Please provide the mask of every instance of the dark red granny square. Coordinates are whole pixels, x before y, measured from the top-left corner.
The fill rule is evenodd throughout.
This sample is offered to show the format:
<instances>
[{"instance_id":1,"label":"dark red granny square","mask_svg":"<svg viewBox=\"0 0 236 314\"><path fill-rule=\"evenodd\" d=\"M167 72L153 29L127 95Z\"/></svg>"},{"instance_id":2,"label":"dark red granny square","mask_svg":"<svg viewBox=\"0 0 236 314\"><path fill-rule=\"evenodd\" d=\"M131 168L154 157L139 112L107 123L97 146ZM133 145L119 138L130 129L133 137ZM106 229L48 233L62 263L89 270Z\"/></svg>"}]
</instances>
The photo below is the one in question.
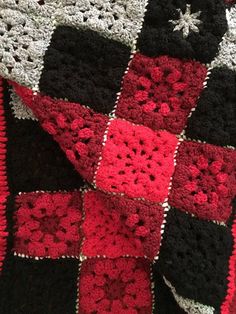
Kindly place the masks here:
<instances>
[{"instance_id":1,"label":"dark red granny square","mask_svg":"<svg viewBox=\"0 0 236 314\"><path fill-rule=\"evenodd\" d=\"M32 193L20 194L16 199L16 204L17 210L15 214L15 238L14 249L16 253L25 254L34 257L44 257L57 258L63 256L78 256L81 240L81 236L79 228L82 221L82 204L80 192L62 193L56 192L58 193Z\"/></svg>"},{"instance_id":2,"label":"dark red granny square","mask_svg":"<svg viewBox=\"0 0 236 314\"><path fill-rule=\"evenodd\" d=\"M96 176L96 183L98 187L106 191L120 193L124 193L130 197L135 198L143 198L147 200L158 202L163 202L168 194L168 188L170 183L170 179L174 170L174 155L176 147L178 141L176 136L166 131L155 132L146 127L133 124L123 120L117 119L111 121L107 136L107 140L104 148L102 152L102 160Z\"/></svg>"},{"instance_id":3,"label":"dark red granny square","mask_svg":"<svg viewBox=\"0 0 236 314\"><path fill-rule=\"evenodd\" d=\"M14 88L17 93L23 100L33 111L35 115L38 119L43 129L51 135L65 153L70 162L74 165L75 169L87 180L91 182L93 178L102 147L103 136L105 131L108 120L108 117L103 114L96 113L92 110L77 103L71 103L67 101L55 99L41 94L33 95L33 91L16 84L14 84Z\"/></svg>"},{"instance_id":4,"label":"dark red granny square","mask_svg":"<svg viewBox=\"0 0 236 314\"><path fill-rule=\"evenodd\" d=\"M146 256L152 259L158 254L161 237L161 225L163 221L163 208L159 205L148 205L141 201L132 200L124 197L109 195L95 191L87 191L84 196L84 207L85 217L83 225L83 233L85 237L82 249L82 253L87 256L92 257L99 255L111 258L120 257L125 255L145 257Z\"/></svg>"},{"instance_id":5,"label":"dark red granny square","mask_svg":"<svg viewBox=\"0 0 236 314\"><path fill-rule=\"evenodd\" d=\"M155 130L160 129L165 129L173 133L181 133L186 123L187 118L192 108L196 106L197 99L203 88L203 83L206 77L207 71L206 67L199 62L182 60L166 56L162 56L154 58L147 57L137 52L132 61L129 70L124 79L122 91L116 112L117 116L132 121L132 122L145 125Z\"/></svg>"},{"instance_id":6,"label":"dark red granny square","mask_svg":"<svg viewBox=\"0 0 236 314\"><path fill-rule=\"evenodd\" d=\"M150 265L148 261L144 259L129 258L107 259L93 258L82 263L79 282L79 314L86 314L100 313L105 314L115 313L123 314L152 314L152 298L150 276Z\"/></svg>"},{"instance_id":7,"label":"dark red granny square","mask_svg":"<svg viewBox=\"0 0 236 314\"><path fill-rule=\"evenodd\" d=\"M232 209L231 203L236 194L236 152L233 150L219 147L209 144L205 144L194 142L186 142L181 143L177 156L177 165L173 177L172 188L169 199L170 205L182 210L189 212L201 218L226 222L231 213Z\"/></svg>"}]
</instances>

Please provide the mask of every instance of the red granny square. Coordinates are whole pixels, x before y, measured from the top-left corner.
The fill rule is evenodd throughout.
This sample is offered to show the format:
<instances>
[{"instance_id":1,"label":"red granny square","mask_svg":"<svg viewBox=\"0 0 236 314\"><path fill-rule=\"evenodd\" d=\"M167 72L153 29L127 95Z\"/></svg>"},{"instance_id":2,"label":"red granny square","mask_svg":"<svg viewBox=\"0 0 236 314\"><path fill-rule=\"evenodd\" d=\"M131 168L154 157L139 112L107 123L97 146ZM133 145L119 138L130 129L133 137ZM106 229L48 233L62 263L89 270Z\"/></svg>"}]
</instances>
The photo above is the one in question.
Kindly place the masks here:
<instances>
[{"instance_id":1,"label":"red granny square","mask_svg":"<svg viewBox=\"0 0 236 314\"><path fill-rule=\"evenodd\" d=\"M44 257L57 258L63 256L78 256L81 241L81 237L79 228L82 221L82 204L80 192L72 192L70 193L28 193L17 196L16 201L17 210L15 214L15 224L16 230L15 234L14 249L16 253L28 255L34 257Z\"/></svg>"},{"instance_id":2,"label":"red granny square","mask_svg":"<svg viewBox=\"0 0 236 314\"><path fill-rule=\"evenodd\" d=\"M111 121L107 136L107 140L104 148L102 152L102 160L97 172L96 181L96 185L103 190L111 192L124 193L130 197L135 198L143 198L147 200L158 202L163 202L168 194L169 183L174 170L174 154L177 144L177 140L176 136L165 131L155 132L148 128L143 126L134 125L124 120L117 119Z\"/></svg>"},{"instance_id":3,"label":"red granny square","mask_svg":"<svg viewBox=\"0 0 236 314\"><path fill-rule=\"evenodd\" d=\"M231 213L232 209L231 203L236 194L236 152L232 150L211 145L194 142L184 142L180 145L177 157L177 166L173 177L172 188L169 200L170 205L182 210L189 212L201 218L226 222Z\"/></svg>"},{"instance_id":4,"label":"red granny square","mask_svg":"<svg viewBox=\"0 0 236 314\"><path fill-rule=\"evenodd\" d=\"M79 284L79 313L84 314L91 314L95 313L102 314L152 314L152 298L150 276L150 265L147 260L143 259L129 258L107 259L95 259L87 260L82 263Z\"/></svg>"},{"instance_id":5,"label":"red granny square","mask_svg":"<svg viewBox=\"0 0 236 314\"><path fill-rule=\"evenodd\" d=\"M206 77L207 71L206 67L199 62L182 60L166 56L162 56L155 58L146 57L139 53L137 53L131 62L129 70L124 79L122 91L116 112L117 116L131 121L136 123L145 125L155 130L160 129L165 129L173 133L181 133L186 123L187 118L192 108L196 106L197 99L203 88L203 83Z\"/></svg>"},{"instance_id":6,"label":"red granny square","mask_svg":"<svg viewBox=\"0 0 236 314\"><path fill-rule=\"evenodd\" d=\"M88 191L84 196L84 205L85 217L83 225L83 231L85 238L83 243L82 252L85 256L93 257L99 255L105 256L111 258L120 257L125 255L145 257L146 256L152 259L158 254L161 237L161 225L163 221L163 208L160 206L148 205L141 201L136 201L117 196L107 195L101 192L93 191Z\"/></svg>"}]
</instances>

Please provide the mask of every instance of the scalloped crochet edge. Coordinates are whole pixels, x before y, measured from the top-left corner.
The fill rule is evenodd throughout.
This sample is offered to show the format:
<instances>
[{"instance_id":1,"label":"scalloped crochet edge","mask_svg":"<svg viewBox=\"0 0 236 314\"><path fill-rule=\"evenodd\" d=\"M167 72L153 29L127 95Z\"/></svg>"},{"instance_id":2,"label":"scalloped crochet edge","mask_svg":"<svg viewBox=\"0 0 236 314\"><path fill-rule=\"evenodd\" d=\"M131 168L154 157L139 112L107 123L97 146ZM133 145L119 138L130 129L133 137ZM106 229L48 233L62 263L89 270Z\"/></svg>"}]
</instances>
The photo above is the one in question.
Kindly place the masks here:
<instances>
[{"instance_id":1,"label":"scalloped crochet edge","mask_svg":"<svg viewBox=\"0 0 236 314\"><path fill-rule=\"evenodd\" d=\"M8 192L8 188L6 172L6 140L7 142L6 133L6 128L3 103L4 103L3 94L3 80L0 76L0 272L1 272L6 253L7 247L7 238L8 234L7 229L7 222L5 212L6 214L6 204L7 198L9 194Z\"/></svg>"}]
</instances>

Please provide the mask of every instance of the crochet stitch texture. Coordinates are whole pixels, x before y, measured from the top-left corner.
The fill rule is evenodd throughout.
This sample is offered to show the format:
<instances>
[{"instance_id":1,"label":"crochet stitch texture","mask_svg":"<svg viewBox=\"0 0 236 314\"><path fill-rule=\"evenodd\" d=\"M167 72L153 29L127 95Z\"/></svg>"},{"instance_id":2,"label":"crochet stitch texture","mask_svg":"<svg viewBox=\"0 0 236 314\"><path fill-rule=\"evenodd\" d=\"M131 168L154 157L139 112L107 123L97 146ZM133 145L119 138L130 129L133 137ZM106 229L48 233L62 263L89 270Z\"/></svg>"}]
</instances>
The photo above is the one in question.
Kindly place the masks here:
<instances>
[{"instance_id":1,"label":"crochet stitch texture","mask_svg":"<svg viewBox=\"0 0 236 314\"><path fill-rule=\"evenodd\" d=\"M232 0L0 0L0 314L215 314L236 314L236 57L236 2Z\"/></svg>"}]
</instances>

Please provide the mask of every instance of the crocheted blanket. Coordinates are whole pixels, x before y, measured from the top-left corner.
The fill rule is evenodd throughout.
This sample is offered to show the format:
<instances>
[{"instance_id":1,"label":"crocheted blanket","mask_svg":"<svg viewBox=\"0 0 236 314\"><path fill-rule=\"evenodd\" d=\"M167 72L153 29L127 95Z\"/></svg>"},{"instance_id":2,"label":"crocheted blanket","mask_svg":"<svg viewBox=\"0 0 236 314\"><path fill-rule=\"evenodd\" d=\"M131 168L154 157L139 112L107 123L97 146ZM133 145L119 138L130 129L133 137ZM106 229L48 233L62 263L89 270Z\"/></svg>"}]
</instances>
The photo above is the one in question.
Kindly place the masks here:
<instances>
[{"instance_id":1,"label":"crocheted blanket","mask_svg":"<svg viewBox=\"0 0 236 314\"><path fill-rule=\"evenodd\" d=\"M0 0L0 279L0 314L235 314L236 310L236 33L236 4L233 0L16 0Z\"/></svg>"}]
</instances>

